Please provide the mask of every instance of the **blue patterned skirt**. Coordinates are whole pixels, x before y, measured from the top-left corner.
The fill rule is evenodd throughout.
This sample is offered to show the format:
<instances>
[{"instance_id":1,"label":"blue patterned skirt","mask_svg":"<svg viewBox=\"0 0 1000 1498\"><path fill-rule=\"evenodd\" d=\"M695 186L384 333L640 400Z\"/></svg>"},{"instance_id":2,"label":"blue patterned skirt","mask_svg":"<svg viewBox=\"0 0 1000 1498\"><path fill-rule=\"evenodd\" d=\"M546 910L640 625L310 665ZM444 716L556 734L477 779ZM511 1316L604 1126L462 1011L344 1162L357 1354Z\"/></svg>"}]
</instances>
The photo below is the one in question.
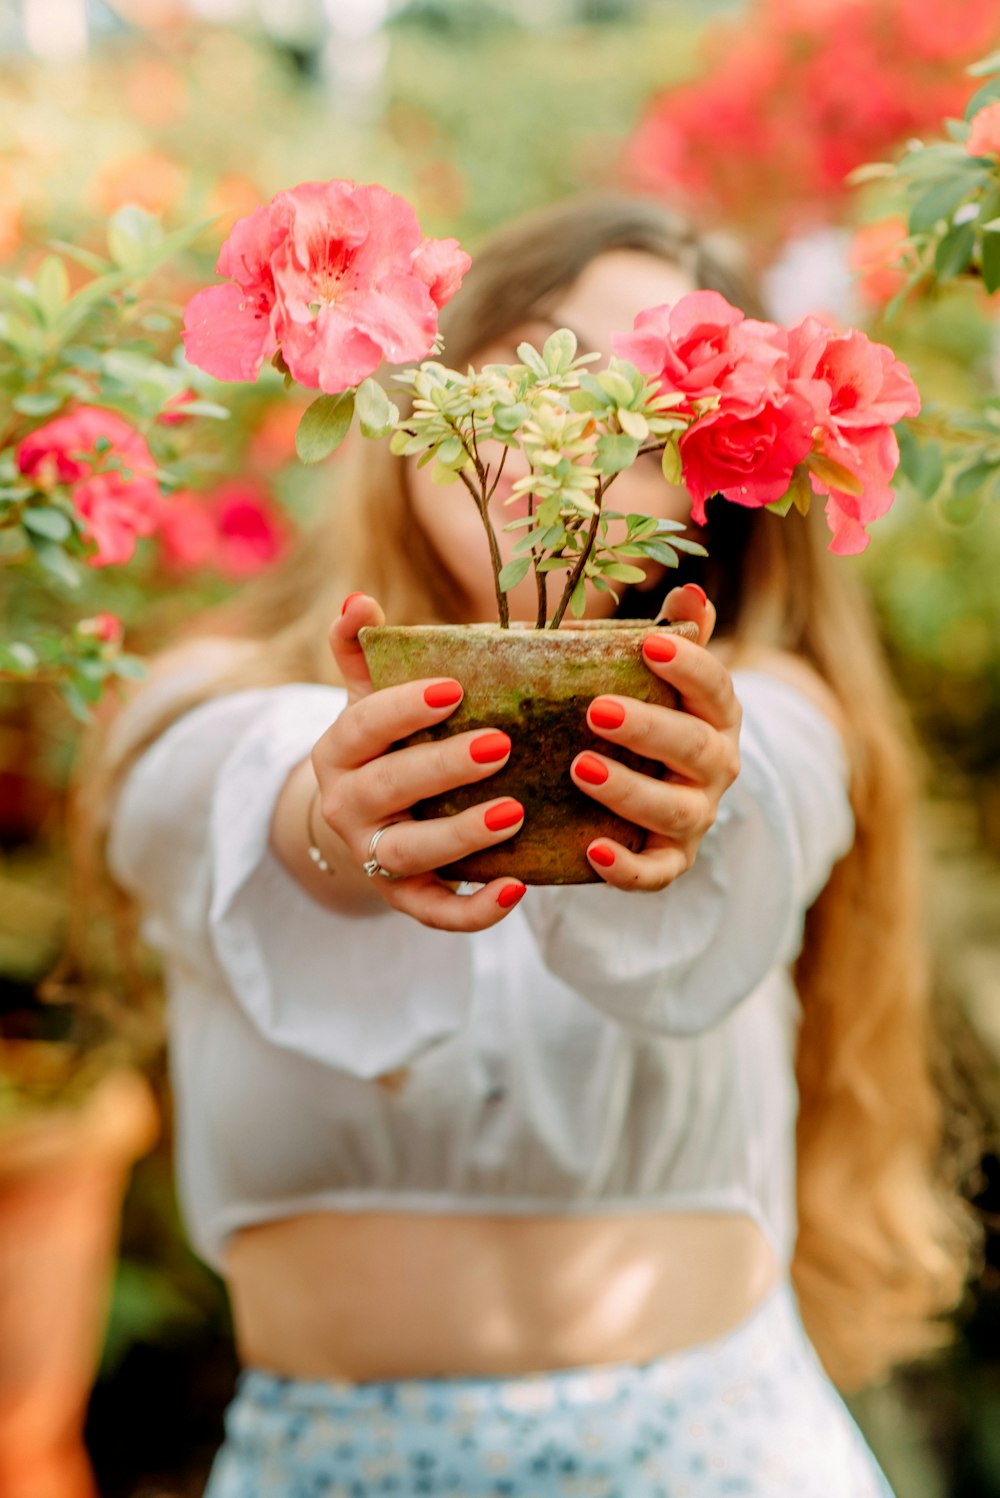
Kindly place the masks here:
<instances>
[{"instance_id":1,"label":"blue patterned skirt","mask_svg":"<svg viewBox=\"0 0 1000 1498\"><path fill-rule=\"evenodd\" d=\"M569 1369L517 1377L420 1378L355 1384L282 1378L254 1369L243 1372L205 1498L367 1498L454 1495L459 1498L744 1498L892 1498L891 1490L805 1336L790 1287L783 1284L731 1333L710 1343L645 1363Z\"/></svg>"}]
</instances>

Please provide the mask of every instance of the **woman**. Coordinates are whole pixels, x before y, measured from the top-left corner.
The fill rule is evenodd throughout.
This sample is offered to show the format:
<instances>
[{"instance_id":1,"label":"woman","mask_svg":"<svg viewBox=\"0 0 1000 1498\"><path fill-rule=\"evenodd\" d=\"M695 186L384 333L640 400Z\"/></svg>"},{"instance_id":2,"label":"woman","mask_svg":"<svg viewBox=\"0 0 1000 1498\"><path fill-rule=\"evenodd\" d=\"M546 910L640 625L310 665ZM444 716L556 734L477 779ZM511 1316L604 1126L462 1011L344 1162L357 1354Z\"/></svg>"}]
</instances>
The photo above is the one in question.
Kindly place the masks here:
<instances>
[{"instance_id":1,"label":"woman","mask_svg":"<svg viewBox=\"0 0 1000 1498\"><path fill-rule=\"evenodd\" d=\"M143 907L167 974L182 1202L196 1248L227 1277L244 1374L209 1488L211 1498L303 1498L307 1494L755 1494L863 1498L889 1490L828 1380L854 1385L933 1345L964 1281L963 1217L936 1175L940 1120L927 1069L928 1032L908 844L910 774L870 625L842 562L827 555L822 513L784 519L710 503L706 562L687 565L667 612L698 624L699 643L654 633L645 663L680 691L685 712L599 697L589 710L594 731L663 761L670 775L657 782L590 753L573 761L576 784L648 828L640 854L600 839L587 852L607 888L531 889L505 878L470 893L441 884L434 867L518 831L521 808L489 791L507 748L487 731L398 752L393 743L454 710L462 684L446 679L372 693L356 638L363 623L491 618L493 585L473 508L386 453L366 448L343 486L336 512L260 590L166 658L114 727L105 767L116 786L107 845L113 875ZM566 324L602 354L639 309L709 287L754 314L753 296L721 255L654 204L604 200L559 206L513 226L487 245L442 321L448 362L512 360L517 342ZM639 464L615 486L622 507L687 518L688 499ZM482 805L448 820L414 823L406 809L432 790L481 780ZM619 612L652 617L667 581L652 567ZM512 616L532 616L534 603L513 595Z\"/></svg>"}]
</instances>

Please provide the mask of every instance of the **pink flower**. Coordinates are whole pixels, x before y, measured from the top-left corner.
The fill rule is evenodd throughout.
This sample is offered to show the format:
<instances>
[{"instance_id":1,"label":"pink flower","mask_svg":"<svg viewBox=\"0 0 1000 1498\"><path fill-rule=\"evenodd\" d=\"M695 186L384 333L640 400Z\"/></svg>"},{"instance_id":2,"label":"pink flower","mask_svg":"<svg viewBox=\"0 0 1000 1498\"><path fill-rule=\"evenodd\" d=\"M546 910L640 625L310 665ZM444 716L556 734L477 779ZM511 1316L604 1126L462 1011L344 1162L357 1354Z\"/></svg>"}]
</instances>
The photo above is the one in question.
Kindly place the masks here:
<instances>
[{"instance_id":1,"label":"pink flower","mask_svg":"<svg viewBox=\"0 0 1000 1498\"><path fill-rule=\"evenodd\" d=\"M834 538L831 549L844 555L863 551L869 542L864 526L887 511L894 497L889 483L899 463L898 443L891 428L902 419L919 414L921 397L906 368L886 346L874 343L856 329L841 334L811 317L790 332L790 371L793 382L829 391L826 403L815 402L814 451L847 469L862 491L854 496L814 472L811 476L813 490L828 497L826 512Z\"/></svg>"},{"instance_id":2,"label":"pink flower","mask_svg":"<svg viewBox=\"0 0 1000 1498\"><path fill-rule=\"evenodd\" d=\"M221 484L208 495L185 490L174 495L165 507L160 532L161 555L168 569L186 572L207 569L234 580L246 579L268 568L283 554L289 539L289 525L265 491L255 484L239 480Z\"/></svg>"},{"instance_id":3,"label":"pink flower","mask_svg":"<svg viewBox=\"0 0 1000 1498\"><path fill-rule=\"evenodd\" d=\"M777 325L748 319L715 291L698 291L686 295L671 307L665 305L640 312L635 319L632 333L612 335L612 346L616 354L631 361L642 372L657 379L666 392L682 392L687 398L684 406L690 410L694 403L724 396L757 406L769 387L779 390L784 383L783 368L787 360L787 335Z\"/></svg>"},{"instance_id":4,"label":"pink flower","mask_svg":"<svg viewBox=\"0 0 1000 1498\"><path fill-rule=\"evenodd\" d=\"M95 567L125 563L132 557L137 536L150 534L157 528L163 504L155 475L155 462L145 441L118 413L95 407L79 407L30 433L17 447L16 458L19 470L44 485L59 483L70 485L73 503L84 521L83 534L97 549L88 560ZM102 453L98 453L97 444L102 438L111 445Z\"/></svg>"},{"instance_id":5,"label":"pink flower","mask_svg":"<svg viewBox=\"0 0 1000 1498\"><path fill-rule=\"evenodd\" d=\"M124 628L120 618L109 612L101 612L96 615L78 622L76 628L77 634L94 638L105 644L112 645L119 645L123 638Z\"/></svg>"},{"instance_id":6,"label":"pink flower","mask_svg":"<svg viewBox=\"0 0 1000 1498\"><path fill-rule=\"evenodd\" d=\"M815 412L811 403L800 394L790 390L778 399L760 401L754 410L723 400L719 408L697 419L679 440L684 480L692 498L692 518L698 525L705 522L705 502L716 494L743 506L760 507L781 499L787 491L795 468L810 452Z\"/></svg>"},{"instance_id":7,"label":"pink flower","mask_svg":"<svg viewBox=\"0 0 1000 1498\"><path fill-rule=\"evenodd\" d=\"M965 148L969 155L976 157L1000 153L1000 99L981 109L972 117L970 134L967 139Z\"/></svg>"},{"instance_id":8,"label":"pink flower","mask_svg":"<svg viewBox=\"0 0 1000 1498\"><path fill-rule=\"evenodd\" d=\"M334 394L357 385L386 359L395 364L422 358L431 351L437 332L437 310L455 293L471 261L454 240L423 239L413 208L405 200L381 187L335 181L304 184L278 195L267 205L237 223L221 251L216 270L236 284L206 288L191 299L185 315L184 342L190 360L223 380L255 379L264 361L279 350L292 377L302 385Z\"/></svg>"}]
</instances>

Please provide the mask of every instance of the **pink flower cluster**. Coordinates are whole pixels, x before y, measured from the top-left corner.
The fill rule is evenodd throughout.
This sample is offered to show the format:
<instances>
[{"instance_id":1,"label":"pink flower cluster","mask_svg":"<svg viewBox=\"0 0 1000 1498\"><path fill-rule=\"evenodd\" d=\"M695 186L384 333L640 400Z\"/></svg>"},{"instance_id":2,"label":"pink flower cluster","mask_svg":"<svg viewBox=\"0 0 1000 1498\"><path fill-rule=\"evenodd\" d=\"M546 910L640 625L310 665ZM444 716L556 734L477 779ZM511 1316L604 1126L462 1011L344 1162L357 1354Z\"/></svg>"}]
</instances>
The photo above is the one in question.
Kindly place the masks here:
<instances>
[{"instance_id":1,"label":"pink flower cluster","mask_svg":"<svg viewBox=\"0 0 1000 1498\"><path fill-rule=\"evenodd\" d=\"M173 495L164 510L159 533L160 554L167 569L174 572L211 571L234 581L245 580L272 565L283 553L290 539L288 523L264 488L250 480L233 480L219 484L213 491L203 494L183 490Z\"/></svg>"},{"instance_id":2,"label":"pink flower cluster","mask_svg":"<svg viewBox=\"0 0 1000 1498\"><path fill-rule=\"evenodd\" d=\"M229 381L253 380L265 361L279 355L298 384L332 394L356 386L385 360L400 364L428 355L436 339L438 312L458 288L471 260L454 239L424 239L412 206L381 186L335 180L324 183L307 183L283 192L236 224L222 247L216 269L229 283L201 290L189 302L184 319L184 341L189 361L217 377Z\"/></svg>"},{"instance_id":3,"label":"pink flower cluster","mask_svg":"<svg viewBox=\"0 0 1000 1498\"><path fill-rule=\"evenodd\" d=\"M960 115L975 85L962 68L1000 43L1000 20L996 0L752 0L737 20L710 27L703 76L655 97L627 147L624 169L636 184L676 199L680 192L698 205L701 214L715 210L730 224L741 223L753 233L783 236L829 218L849 192L845 177L863 163L884 158L897 144L932 127L937 134L942 117Z\"/></svg>"},{"instance_id":4,"label":"pink flower cluster","mask_svg":"<svg viewBox=\"0 0 1000 1498\"><path fill-rule=\"evenodd\" d=\"M127 562L132 557L137 537L152 534L160 520L164 504L155 474L156 464L145 440L118 413L98 407L81 406L32 431L15 449L19 471L45 487L57 484L70 485L73 504L83 522L83 535L96 549L88 559L95 568ZM108 445L102 452L97 447L102 438Z\"/></svg>"},{"instance_id":5,"label":"pink flower cluster","mask_svg":"<svg viewBox=\"0 0 1000 1498\"><path fill-rule=\"evenodd\" d=\"M865 527L889 508L893 498L890 482L900 457L892 426L920 410L920 396L904 365L888 349L855 330L840 334L811 316L791 330L746 317L717 293L699 290L674 304L640 312L631 333L614 337L615 352L658 381L665 392L684 395L679 411L692 419L678 441L684 481L692 497L692 518L704 524L706 501L716 495L745 506L761 507L784 498L801 464L806 464L813 493L825 496L834 553L850 554L862 551L869 542Z\"/></svg>"}]
</instances>

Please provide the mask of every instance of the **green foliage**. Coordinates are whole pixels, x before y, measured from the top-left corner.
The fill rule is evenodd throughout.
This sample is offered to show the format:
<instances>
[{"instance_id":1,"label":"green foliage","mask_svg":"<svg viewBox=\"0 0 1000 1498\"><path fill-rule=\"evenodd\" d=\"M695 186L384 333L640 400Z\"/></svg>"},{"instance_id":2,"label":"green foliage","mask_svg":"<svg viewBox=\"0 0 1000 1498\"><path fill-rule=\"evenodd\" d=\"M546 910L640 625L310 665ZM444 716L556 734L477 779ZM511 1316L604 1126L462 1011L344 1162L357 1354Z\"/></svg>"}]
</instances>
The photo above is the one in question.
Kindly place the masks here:
<instances>
[{"instance_id":1,"label":"green foliage","mask_svg":"<svg viewBox=\"0 0 1000 1498\"><path fill-rule=\"evenodd\" d=\"M85 585L94 549L74 499L74 486L49 464L30 474L21 472L16 458L21 444L33 431L81 405L102 407L124 417L149 446L159 487L165 493L189 481L199 464L182 458L182 442L162 419L176 401L191 395L195 375L181 363L177 346L178 310L143 296L144 284L203 230L203 223L167 235L156 218L136 206L126 206L111 218L107 233L107 257L65 245L43 259L33 277L0 277L0 598L4 606L4 634L0 642L0 680L46 683L57 688L75 717L85 720L110 679L140 674L138 659L121 654L116 621L83 615L73 619L72 598L92 593ZM98 439L88 473L128 473L105 439ZM183 419L227 420L229 411L209 400L192 398L184 402ZM149 335L150 319L157 319L171 334L164 351ZM75 291L70 268L76 262L89 276Z\"/></svg>"},{"instance_id":2,"label":"green foliage","mask_svg":"<svg viewBox=\"0 0 1000 1498\"><path fill-rule=\"evenodd\" d=\"M411 392L411 409L399 418L391 443L393 453L433 464L433 478L445 484L461 479L473 498L490 540L500 622L510 619L506 595L534 569L539 605L536 627L558 627L568 608L577 617L585 609L585 583L610 592L612 583L633 584L644 578L638 559L677 566L679 549L704 554L699 544L675 536L680 524L608 511L603 501L615 478L645 453L664 453L664 473L680 472L675 437L689 423L671 412L683 397L665 395L628 362L614 358L596 376L586 370L597 355L577 356L577 340L570 330L558 329L538 349L526 341L517 347L519 363L458 372L432 360L400 373L397 380ZM510 562L503 564L488 508L510 449L522 452L529 471L512 486L511 501L526 500L527 513L504 526L507 531L521 530ZM552 571L564 573L563 589L549 620L544 581ZM489 460L487 443L499 444L500 457Z\"/></svg>"}]
</instances>

